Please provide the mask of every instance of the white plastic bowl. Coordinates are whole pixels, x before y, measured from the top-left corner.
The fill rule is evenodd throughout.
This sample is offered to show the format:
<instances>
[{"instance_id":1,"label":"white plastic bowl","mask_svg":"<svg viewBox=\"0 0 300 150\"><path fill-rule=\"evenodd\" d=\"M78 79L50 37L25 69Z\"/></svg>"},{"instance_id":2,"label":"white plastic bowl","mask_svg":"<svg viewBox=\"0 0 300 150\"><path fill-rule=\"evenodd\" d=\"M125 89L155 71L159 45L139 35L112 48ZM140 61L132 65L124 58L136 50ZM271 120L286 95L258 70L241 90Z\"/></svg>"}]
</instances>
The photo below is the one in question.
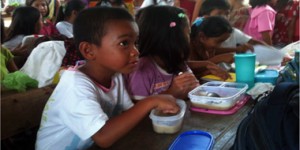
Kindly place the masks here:
<instances>
[{"instance_id":1,"label":"white plastic bowl","mask_svg":"<svg viewBox=\"0 0 300 150\"><path fill-rule=\"evenodd\" d=\"M182 100L177 99L176 103L180 106L180 111L178 114L170 116L161 116L157 115L158 111L154 109L155 110L152 110L149 116L152 120L153 128L155 132L160 133L170 134L178 132L181 129L185 112L186 110L186 103Z\"/></svg>"}]
</instances>

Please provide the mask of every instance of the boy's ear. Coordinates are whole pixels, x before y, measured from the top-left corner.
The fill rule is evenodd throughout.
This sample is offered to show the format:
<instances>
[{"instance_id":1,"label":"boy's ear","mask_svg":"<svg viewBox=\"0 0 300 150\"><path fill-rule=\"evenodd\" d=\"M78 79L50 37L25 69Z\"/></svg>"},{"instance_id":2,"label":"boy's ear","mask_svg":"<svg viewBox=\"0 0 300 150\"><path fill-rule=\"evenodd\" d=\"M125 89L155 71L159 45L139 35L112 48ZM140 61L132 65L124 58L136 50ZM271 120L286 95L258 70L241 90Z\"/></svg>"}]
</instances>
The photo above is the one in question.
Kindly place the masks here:
<instances>
[{"instance_id":1,"label":"boy's ear","mask_svg":"<svg viewBox=\"0 0 300 150\"><path fill-rule=\"evenodd\" d=\"M87 42L81 42L79 45L79 50L83 57L88 60L93 60L95 56L93 51L93 47L92 44L91 44Z\"/></svg>"}]
</instances>

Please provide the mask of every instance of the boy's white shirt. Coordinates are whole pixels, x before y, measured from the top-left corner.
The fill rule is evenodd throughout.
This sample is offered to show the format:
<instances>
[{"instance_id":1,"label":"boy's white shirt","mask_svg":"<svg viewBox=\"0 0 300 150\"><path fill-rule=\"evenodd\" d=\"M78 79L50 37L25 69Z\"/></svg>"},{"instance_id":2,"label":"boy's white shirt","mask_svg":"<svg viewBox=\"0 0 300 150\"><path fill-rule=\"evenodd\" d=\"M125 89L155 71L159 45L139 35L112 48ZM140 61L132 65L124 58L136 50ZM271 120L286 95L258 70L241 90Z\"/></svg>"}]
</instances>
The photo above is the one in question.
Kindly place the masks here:
<instances>
[{"instance_id":1,"label":"boy's white shirt","mask_svg":"<svg viewBox=\"0 0 300 150\"><path fill-rule=\"evenodd\" d=\"M221 47L228 48L233 48L237 47L237 44L241 44L240 45L244 44L248 42L252 39L252 37L244 33L238 29L234 28L233 29L233 30L229 38L222 43L221 46Z\"/></svg>"},{"instance_id":2,"label":"boy's white shirt","mask_svg":"<svg viewBox=\"0 0 300 150\"><path fill-rule=\"evenodd\" d=\"M107 93L101 89L86 75L79 71L71 71L67 70L63 74L56 88L53 92L46 105L43 112L40 128L37 135L36 148L38 150L44 150L48 149L52 150L69 149L86 149L93 144L91 137L93 135L104 126L107 120L112 117L133 106L133 104L125 88L124 82L121 74L117 74L112 78L113 85Z\"/></svg>"}]
</instances>

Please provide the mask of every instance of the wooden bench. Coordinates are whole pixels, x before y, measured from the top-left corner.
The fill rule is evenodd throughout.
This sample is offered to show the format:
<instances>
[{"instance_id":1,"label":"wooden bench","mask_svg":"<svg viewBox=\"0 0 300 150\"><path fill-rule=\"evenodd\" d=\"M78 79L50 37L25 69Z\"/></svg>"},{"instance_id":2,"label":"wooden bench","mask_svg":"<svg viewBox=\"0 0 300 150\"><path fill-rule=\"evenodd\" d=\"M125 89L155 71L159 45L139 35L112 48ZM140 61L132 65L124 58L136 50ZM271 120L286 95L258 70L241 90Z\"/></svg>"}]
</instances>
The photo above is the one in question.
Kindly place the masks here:
<instances>
[{"instance_id":1,"label":"wooden bench","mask_svg":"<svg viewBox=\"0 0 300 150\"><path fill-rule=\"evenodd\" d=\"M23 132L34 127L38 127L39 126L43 109L47 101L54 89L56 85L50 85L42 88L32 89L25 92L21 92L19 93L15 91L1 91L1 140L6 139L13 136Z\"/></svg>"}]
</instances>

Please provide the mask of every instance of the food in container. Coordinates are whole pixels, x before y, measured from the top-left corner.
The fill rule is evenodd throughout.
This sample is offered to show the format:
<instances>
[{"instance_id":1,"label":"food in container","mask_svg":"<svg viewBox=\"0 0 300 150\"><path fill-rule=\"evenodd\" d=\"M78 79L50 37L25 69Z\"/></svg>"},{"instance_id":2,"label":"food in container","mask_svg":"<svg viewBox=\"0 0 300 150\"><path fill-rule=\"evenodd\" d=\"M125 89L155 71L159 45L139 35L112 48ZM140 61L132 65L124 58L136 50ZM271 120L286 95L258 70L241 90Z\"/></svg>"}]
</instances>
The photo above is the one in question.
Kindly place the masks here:
<instances>
[{"instance_id":1,"label":"food in container","mask_svg":"<svg viewBox=\"0 0 300 150\"><path fill-rule=\"evenodd\" d=\"M155 132L160 133L170 134L178 132L181 129L185 112L186 110L186 104L183 100L179 100L179 98L176 102L179 106L180 107L180 111L176 114L164 114L162 113L158 110L153 109L150 114L149 116L152 120L153 128Z\"/></svg>"},{"instance_id":2,"label":"food in container","mask_svg":"<svg viewBox=\"0 0 300 150\"><path fill-rule=\"evenodd\" d=\"M227 110L233 107L242 95L243 94L244 94L248 87L248 85L244 83L235 83L227 82L211 81L213 82L208 82L204 84L197 87L190 92L189 91L188 97L190 98L192 106L193 107L194 107L217 110ZM203 95L203 91L207 92L208 93L214 93L218 95L218 96Z\"/></svg>"}]
</instances>

